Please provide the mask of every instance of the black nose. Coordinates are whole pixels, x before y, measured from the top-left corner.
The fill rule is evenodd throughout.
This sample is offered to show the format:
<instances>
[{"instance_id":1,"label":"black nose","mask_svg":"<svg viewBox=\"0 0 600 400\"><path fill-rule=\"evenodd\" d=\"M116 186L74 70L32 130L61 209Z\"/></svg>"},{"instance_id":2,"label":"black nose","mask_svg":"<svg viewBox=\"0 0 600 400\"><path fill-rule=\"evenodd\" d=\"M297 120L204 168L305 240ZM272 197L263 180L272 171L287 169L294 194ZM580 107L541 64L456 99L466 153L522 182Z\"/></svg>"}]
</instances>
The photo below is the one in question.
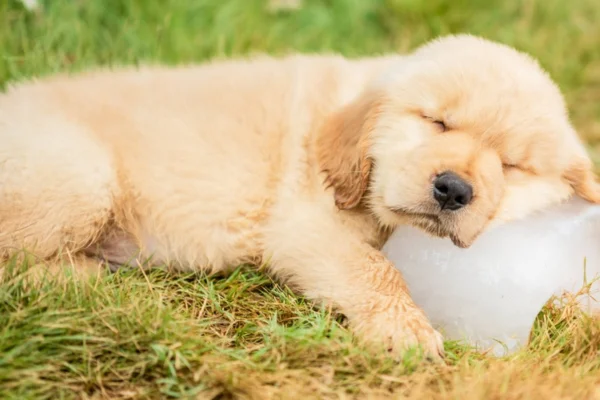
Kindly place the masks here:
<instances>
[{"instance_id":1,"label":"black nose","mask_svg":"<svg viewBox=\"0 0 600 400\"><path fill-rule=\"evenodd\" d=\"M433 196L440 205L442 210L446 209L451 210L457 210L469 204L472 198L472 186L453 172L444 172L436 177L433 183Z\"/></svg>"}]
</instances>

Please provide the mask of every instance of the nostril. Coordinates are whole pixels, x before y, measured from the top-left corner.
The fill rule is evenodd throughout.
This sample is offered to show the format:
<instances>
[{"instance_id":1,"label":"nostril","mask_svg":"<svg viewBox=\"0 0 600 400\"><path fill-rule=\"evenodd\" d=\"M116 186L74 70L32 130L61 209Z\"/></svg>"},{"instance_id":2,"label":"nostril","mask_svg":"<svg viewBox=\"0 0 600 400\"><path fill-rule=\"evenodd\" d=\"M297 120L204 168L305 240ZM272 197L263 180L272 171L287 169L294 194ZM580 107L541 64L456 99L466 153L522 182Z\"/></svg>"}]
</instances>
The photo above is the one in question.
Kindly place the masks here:
<instances>
[{"instance_id":1,"label":"nostril","mask_svg":"<svg viewBox=\"0 0 600 400\"><path fill-rule=\"evenodd\" d=\"M460 196L456 196L454 200L455 200L455 202L461 205L466 205L466 203L464 199L464 197L459 195Z\"/></svg>"},{"instance_id":2,"label":"nostril","mask_svg":"<svg viewBox=\"0 0 600 400\"><path fill-rule=\"evenodd\" d=\"M443 194L447 194L449 190L449 186L444 183L440 182L436 182L435 186L436 190Z\"/></svg>"}]
</instances>

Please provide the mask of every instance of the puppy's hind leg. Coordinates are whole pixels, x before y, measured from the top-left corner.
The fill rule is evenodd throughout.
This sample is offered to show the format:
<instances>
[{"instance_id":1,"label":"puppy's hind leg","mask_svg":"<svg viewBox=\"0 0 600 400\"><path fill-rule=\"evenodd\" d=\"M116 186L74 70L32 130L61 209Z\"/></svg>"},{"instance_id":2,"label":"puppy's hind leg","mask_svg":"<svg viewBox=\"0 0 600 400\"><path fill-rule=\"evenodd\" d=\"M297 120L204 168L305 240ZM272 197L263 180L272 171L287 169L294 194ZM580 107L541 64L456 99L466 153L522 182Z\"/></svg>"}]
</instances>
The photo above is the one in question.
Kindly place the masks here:
<instances>
[{"instance_id":1,"label":"puppy's hind leg","mask_svg":"<svg viewBox=\"0 0 600 400\"><path fill-rule=\"evenodd\" d=\"M113 217L113 199L118 186L115 171L110 153L95 140L84 127L50 116L29 117L14 115L9 119L0 120L0 207L0 260L10 257L24 250L44 260L62 252L75 253L87 247L101 236Z\"/></svg>"}]
</instances>

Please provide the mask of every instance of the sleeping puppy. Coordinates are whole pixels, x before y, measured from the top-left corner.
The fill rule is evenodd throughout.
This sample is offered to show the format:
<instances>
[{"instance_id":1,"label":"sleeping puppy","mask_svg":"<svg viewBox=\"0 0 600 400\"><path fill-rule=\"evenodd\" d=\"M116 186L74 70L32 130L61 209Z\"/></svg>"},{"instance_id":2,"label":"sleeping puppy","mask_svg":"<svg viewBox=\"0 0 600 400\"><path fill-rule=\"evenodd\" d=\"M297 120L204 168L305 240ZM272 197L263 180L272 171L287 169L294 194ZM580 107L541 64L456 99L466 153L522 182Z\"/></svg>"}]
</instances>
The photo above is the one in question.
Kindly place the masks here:
<instances>
[{"instance_id":1,"label":"sleeping puppy","mask_svg":"<svg viewBox=\"0 0 600 400\"><path fill-rule=\"evenodd\" d=\"M409 54L350 60L337 56L296 56L215 62L195 67L124 69L51 77L14 86L0 97L0 257L9 258L24 248L45 260L76 253L114 264L168 265L183 270L221 272L243 263L268 266L269 271L308 298L334 306L347 316L359 339L399 354L409 346L420 345L433 358L443 354L443 341L411 298L401 275L379 250L397 224L411 224L466 249L489 226L518 218L577 194L595 203L600 197L590 161L569 120L560 91L533 59L505 46L466 35L437 39Z\"/></svg>"}]
</instances>

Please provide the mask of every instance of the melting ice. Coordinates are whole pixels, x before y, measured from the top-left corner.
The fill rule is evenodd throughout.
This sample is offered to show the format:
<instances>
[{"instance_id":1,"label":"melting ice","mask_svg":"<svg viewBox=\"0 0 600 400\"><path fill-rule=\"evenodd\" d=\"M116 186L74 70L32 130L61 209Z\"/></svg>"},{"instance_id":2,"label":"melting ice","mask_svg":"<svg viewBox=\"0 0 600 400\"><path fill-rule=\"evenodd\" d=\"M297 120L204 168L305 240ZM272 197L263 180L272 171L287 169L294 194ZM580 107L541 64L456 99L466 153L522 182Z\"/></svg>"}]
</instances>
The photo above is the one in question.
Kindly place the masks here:
<instances>
[{"instance_id":1,"label":"melting ice","mask_svg":"<svg viewBox=\"0 0 600 400\"><path fill-rule=\"evenodd\" d=\"M434 238L413 227L405 226L398 228L384 247L384 251L404 275L415 302L423 308L433 323L447 339L464 340L482 350L490 350L497 355L509 353L526 344L535 317L550 297L563 291L576 292L584 285L584 281L591 282L600 275L600 207L574 197L568 202L518 221L514 221L486 231L468 250L456 247L447 239ZM586 296L581 304L588 311L600 310L600 303ZM600 279L592 285L592 296L600 301Z\"/></svg>"}]
</instances>

